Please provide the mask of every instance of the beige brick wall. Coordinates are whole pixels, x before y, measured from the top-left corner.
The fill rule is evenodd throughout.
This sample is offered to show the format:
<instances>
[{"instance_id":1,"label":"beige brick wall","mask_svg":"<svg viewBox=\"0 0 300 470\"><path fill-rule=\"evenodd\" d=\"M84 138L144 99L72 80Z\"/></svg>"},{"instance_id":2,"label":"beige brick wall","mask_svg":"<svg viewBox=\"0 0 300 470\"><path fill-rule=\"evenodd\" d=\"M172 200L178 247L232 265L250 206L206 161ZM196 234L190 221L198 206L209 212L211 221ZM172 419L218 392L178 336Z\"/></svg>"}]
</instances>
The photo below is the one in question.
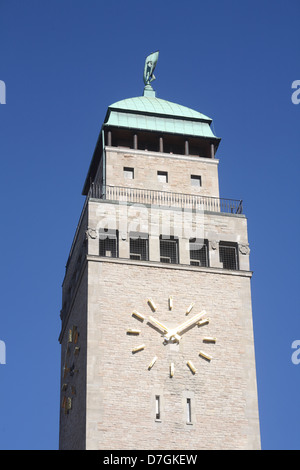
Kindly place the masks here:
<instances>
[{"instance_id":1,"label":"beige brick wall","mask_svg":"<svg viewBox=\"0 0 300 470\"><path fill-rule=\"evenodd\" d=\"M88 296L87 287L87 266L85 261L76 288L73 294L73 301L70 307L68 314L63 325L60 337L61 347L61 389L63 384L67 384L67 388L65 392L61 390L60 399L60 422L59 447L61 450L68 449L85 449L86 420L86 361L87 327L87 300ZM76 371L72 377L69 373L64 378L64 365L70 366L73 362L74 343L70 343L69 353L67 353L68 339L68 332L73 326L77 326L78 336L78 341L76 346L80 347L79 353L74 362ZM61 407L64 396L72 398L72 408L66 415ZM75 395L72 391L72 387L75 387Z\"/></svg>"},{"instance_id":2,"label":"beige brick wall","mask_svg":"<svg viewBox=\"0 0 300 470\"><path fill-rule=\"evenodd\" d=\"M86 445L88 449L250 449L260 447L250 289L250 274L213 272L212 270L201 271L189 268L140 265L120 260L108 260L92 257L89 263L88 298L87 403L87 424ZM147 319L151 314L169 326L175 326L186 319L185 311L190 302L196 302L190 316L205 308L210 319L209 325L201 327L196 326L183 334L179 346L163 345L161 335L149 325ZM186 397L192 400L193 425L186 424ZM155 422L155 395L161 395L161 422ZM154 315L145 301L149 295L159 306ZM142 323L131 315L135 308L147 317ZM214 357L209 363L197 355L201 349ZM136 337L126 334L127 328L139 328L142 334ZM192 360L197 368L197 372L194 376L186 365L186 360ZM216 344L203 344L204 336L213 336L217 338ZM147 347L134 355L131 349L144 342ZM168 377L170 361L175 363L175 374L173 378ZM174 309L168 311L168 295L173 295ZM146 368L155 355L159 358L150 371Z\"/></svg>"},{"instance_id":3,"label":"beige brick wall","mask_svg":"<svg viewBox=\"0 0 300 470\"><path fill-rule=\"evenodd\" d=\"M218 160L214 159L208 159L197 157L188 157L150 152L118 149L112 147L106 149L106 184L118 186L127 186L135 188L158 190L190 194L197 194L214 197L219 197L218 172ZM191 184L191 175L200 175L202 179L202 186L199 190L194 188ZM134 180L129 180L124 178L123 167L129 167L134 168ZM168 183L166 184L159 182L157 176L157 171L164 171L168 172Z\"/></svg>"}]
</instances>

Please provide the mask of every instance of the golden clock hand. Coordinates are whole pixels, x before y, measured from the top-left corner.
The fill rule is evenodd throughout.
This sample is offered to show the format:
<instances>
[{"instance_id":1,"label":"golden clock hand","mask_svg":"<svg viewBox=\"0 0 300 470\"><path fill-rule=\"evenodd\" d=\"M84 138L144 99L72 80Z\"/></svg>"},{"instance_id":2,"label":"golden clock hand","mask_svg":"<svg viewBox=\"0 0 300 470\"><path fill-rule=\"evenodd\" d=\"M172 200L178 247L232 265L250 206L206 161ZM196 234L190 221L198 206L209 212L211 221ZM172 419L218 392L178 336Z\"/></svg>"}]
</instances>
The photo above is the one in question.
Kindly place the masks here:
<instances>
[{"instance_id":1,"label":"golden clock hand","mask_svg":"<svg viewBox=\"0 0 300 470\"><path fill-rule=\"evenodd\" d=\"M186 321L180 325L176 328L175 328L177 333L181 332L182 331L188 327L192 325L198 321L199 321L202 316L206 314L206 311L202 311L190 319Z\"/></svg>"},{"instance_id":2,"label":"golden clock hand","mask_svg":"<svg viewBox=\"0 0 300 470\"><path fill-rule=\"evenodd\" d=\"M206 314L206 313L204 310L193 317L181 324L175 328L169 331L165 336L166 339L169 340L174 336L174 337L178 336L178 334L186 329L190 326L191 326L198 321L199 321L202 316Z\"/></svg>"},{"instance_id":3,"label":"golden clock hand","mask_svg":"<svg viewBox=\"0 0 300 470\"><path fill-rule=\"evenodd\" d=\"M168 328L157 320L151 316L149 318L150 322L154 324L156 326L161 330L162 330L167 333L169 330L169 328Z\"/></svg>"}]
</instances>

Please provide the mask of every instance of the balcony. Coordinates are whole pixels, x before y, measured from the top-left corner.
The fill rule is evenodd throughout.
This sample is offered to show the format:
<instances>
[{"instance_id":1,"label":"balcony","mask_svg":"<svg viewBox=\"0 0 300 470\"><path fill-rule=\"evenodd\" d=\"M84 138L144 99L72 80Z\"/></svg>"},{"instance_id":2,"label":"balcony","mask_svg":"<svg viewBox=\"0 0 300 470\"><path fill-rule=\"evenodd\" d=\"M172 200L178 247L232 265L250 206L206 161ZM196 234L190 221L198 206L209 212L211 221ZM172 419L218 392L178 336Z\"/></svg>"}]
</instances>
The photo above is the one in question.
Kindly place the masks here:
<instances>
[{"instance_id":1,"label":"balcony","mask_svg":"<svg viewBox=\"0 0 300 470\"><path fill-rule=\"evenodd\" d=\"M242 200L238 200L218 198L204 196L192 194L187 194L136 188L113 186L108 185L104 186L93 182L90 188L87 199L92 198L117 202L121 202L160 206L176 208L201 210L233 214L242 214L243 209L242 204Z\"/></svg>"}]
</instances>

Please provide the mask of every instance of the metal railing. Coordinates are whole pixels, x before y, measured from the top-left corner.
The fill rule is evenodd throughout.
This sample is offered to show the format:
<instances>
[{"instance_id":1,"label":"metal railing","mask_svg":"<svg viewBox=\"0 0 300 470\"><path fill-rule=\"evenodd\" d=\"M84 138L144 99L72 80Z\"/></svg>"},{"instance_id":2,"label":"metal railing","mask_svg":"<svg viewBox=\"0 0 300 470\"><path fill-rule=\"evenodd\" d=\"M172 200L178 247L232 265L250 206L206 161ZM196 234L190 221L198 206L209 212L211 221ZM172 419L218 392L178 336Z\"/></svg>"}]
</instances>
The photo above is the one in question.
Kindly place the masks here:
<instances>
[{"instance_id":1,"label":"metal railing","mask_svg":"<svg viewBox=\"0 0 300 470\"><path fill-rule=\"evenodd\" d=\"M235 214L242 214L243 209L242 204L242 200L237 200L211 197L192 194L187 194L154 190L115 186L108 185L104 186L93 182L90 188L88 198L93 198L114 201L153 205L171 207L195 209L216 212Z\"/></svg>"}]
</instances>

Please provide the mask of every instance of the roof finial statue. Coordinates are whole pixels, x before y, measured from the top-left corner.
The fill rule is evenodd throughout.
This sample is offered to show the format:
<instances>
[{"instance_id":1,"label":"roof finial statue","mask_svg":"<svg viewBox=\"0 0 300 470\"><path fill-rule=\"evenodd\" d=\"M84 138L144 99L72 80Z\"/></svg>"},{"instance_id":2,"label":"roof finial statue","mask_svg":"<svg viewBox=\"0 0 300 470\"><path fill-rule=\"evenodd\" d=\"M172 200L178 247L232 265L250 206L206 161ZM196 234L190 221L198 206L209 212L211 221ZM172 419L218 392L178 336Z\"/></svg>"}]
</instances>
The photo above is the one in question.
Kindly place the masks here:
<instances>
[{"instance_id":1,"label":"roof finial statue","mask_svg":"<svg viewBox=\"0 0 300 470\"><path fill-rule=\"evenodd\" d=\"M157 63L159 54L159 51L155 51L157 52L152 53L148 56L147 57L145 61L144 72L144 85L145 83L144 94L146 96L155 96L155 93L150 83L156 78L153 73Z\"/></svg>"}]
</instances>

